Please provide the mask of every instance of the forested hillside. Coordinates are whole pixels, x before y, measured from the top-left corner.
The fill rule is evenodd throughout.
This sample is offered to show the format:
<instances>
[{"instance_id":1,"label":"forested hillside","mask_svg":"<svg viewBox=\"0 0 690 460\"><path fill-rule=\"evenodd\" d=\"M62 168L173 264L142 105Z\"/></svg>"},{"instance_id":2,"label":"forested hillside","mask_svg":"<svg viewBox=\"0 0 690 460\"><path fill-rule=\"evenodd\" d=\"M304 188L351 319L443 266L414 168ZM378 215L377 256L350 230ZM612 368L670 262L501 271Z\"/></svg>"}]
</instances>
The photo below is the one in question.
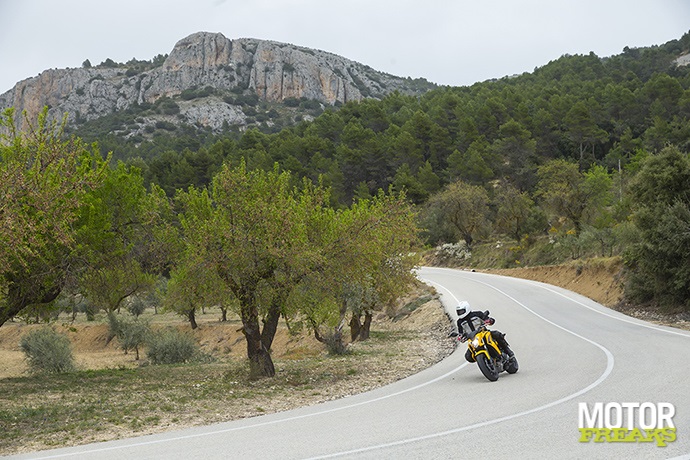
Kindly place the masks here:
<instances>
[{"instance_id":1,"label":"forested hillside","mask_svg":"<svg viewBox=\"0 0 690 460\"><path fill-rule=\"evenodd\" d=\"M416 98L395 93L380 100L366 100L327 110L313 121L275 132L255 130L218 137L160 133L154 141L136 145L109 137L101 141L102 150L113 150L116 156L141 168L147 182L159 185L172 197L177 189L208 184L223 162L236 164L243 158L250 168L270 169L274 165L331 187L333 205L346 206L355 198L371 196L378 190L406 191L408 198L417 205L428 245L464 242L465 248L451 247L461 255L478 243L504 244L501 257L490 264L508 266L524 263L548 263L576 257L626 255L634 282L628 292L634 298L684 304L690 293L681 268L690 264L682 252L690 247L677 227L688 223L682 212L687 212L689 183L679 171L677 192L659 204L660 190L672 186L654 179L670 161L680 170L687 168L690 145L690 66L677 66L673 61L690 50L690 33L662 46L624 50L620 55L604 58L592 54L561 57L528 74L462 87L443 87ZM672 248L648 247L650 237L658 244L671 240L681 252L671 259ZM654 216L678 220L658 229ZM540 238L551 243L543 248L536 244ZM653 190L639 196L646 186Z\"/></svg>"},{"instance_id":2,"label":"forested hillside","mask_svg":"<svg viewBox=\"0 0 690 460\"><path fill-rule=\"evenodd\" d=\"M554 158L576 163L581 173L598 164L610 172L632 168L644 153L654 153L671 144L686 152L688 148L690 105L690 67L678 67L672 62L690 49L690 36L686 34L682 39L651 48L627 49L618 56L603 58L593 55L564 56L528 74L464 87L444 87L417 97L393 94L376 101L370 99L331 108L312 121L278 131L256 129L218 136L159 129L153 141L127 140L96 130L76 132L87 140L99 140L102 152L113 151L115 158L141 166L148 183L156 182L171 196L177 188L206 184L224 161L235 162L243 156L250 167L272 168L274 161L282 168L313 179L323 174L341 204L348 204L355 195L405 185L414 202L423 203L444 185L460 180L473 184L488 184L498 180L510 183L520 190L535 193L538 180L538 168Z\"/></svg>"}]
</instances>

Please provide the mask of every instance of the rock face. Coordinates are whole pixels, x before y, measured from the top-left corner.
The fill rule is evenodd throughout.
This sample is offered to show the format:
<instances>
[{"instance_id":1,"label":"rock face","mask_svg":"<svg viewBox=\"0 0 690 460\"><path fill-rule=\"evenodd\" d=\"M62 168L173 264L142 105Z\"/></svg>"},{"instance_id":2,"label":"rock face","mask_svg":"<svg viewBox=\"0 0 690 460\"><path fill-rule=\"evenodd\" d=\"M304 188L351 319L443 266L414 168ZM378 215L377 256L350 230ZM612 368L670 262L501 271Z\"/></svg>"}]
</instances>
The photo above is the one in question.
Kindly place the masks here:
<instances>
[{"instance_id":1,"label":"rock face","mask_svg":"<svg viewBox=\"0 0 690 460\"><path fill-rule=\"evenodd\" d=\"M134 104L152 103L164 96L175 98L186 90L211 87L218 93L242 90L253 92L261 99L270 102L280 102L288 98L308 98L329 105L371 97L378 98L396 90L405 93L422 93L410 85L411 81L376 71L366 66L333 54L282 43L253 39L230 40L219 33L199 32L180 40L161 66L137 74L126 66L46 70L36 77L20 81L14 88L0 96L0 108L14 107L17 112L26 111L32 121L47 104L50 118L61 118L67 112L69 122L83 122L126 109ZM180 116L188 122L217 127L224 123L241 124L244 116L237 107L221 107L223 98L217 98L205 109L196 104L180 104Z\"/></svg>"}]
</instances>

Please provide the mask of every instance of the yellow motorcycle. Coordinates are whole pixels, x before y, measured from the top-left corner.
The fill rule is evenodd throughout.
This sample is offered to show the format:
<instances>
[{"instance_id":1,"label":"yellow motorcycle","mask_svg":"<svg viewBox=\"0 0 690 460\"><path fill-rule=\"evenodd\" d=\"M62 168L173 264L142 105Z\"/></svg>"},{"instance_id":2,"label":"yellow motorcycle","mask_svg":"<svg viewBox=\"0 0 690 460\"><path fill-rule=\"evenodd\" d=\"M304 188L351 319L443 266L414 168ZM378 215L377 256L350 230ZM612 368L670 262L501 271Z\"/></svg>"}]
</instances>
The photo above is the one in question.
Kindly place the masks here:
<instances>
[{"instance_id":1,"label":"yellow motorcycle","mask_svg":"<svg viewBox=\"0 0 690 460\"><path fill-rule=\"evenodd\" d=\"M510 374L517 373L519 366L517 360L514 355L511 359L507 354L502 352L498 344L493 338L490 330L486 329L485 321L475 325L475 330L464 330L458 337L459 342L467 342L469 352L476 362L484 376L490 381L495 381L499 379L499 374L504 371ZM478 323L480 318L474 318Z\"/></svg>"}]
</instances>

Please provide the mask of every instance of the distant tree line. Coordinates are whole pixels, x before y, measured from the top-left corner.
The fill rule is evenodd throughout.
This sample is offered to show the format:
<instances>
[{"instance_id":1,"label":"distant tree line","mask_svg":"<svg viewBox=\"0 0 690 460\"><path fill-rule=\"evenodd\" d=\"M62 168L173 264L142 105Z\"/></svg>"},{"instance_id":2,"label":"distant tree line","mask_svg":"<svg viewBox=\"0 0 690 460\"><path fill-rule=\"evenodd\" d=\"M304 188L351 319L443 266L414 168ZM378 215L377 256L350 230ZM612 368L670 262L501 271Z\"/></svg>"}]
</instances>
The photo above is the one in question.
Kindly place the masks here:
<instances>
[{"instance_id":1,"label":"distant tree line","mask_svg":"<svg viewBox=\"0 0 690 460\"><path fill-rule=\"evenodd\" d=\"M189 127L159 133L149 141L128 139L90 127L88 141L98 139L97 147L64 133L63 125L47 124L43 113L27 132L16 132L11 109L1 117L6 134L0 143L0 233L5 244L0 245L0 324L18 315L85 300L94 308L114 312L134 297L159 292L163 306L183 314L193 327L196 310L211 305L234 311L241 317L252 373L271 376L274 371L269 352L279 317L295 328L306 328L335 351L342 347L344 326L365 334L373 311L399 295L412 280L411 269L418 261L418 236L430 247L448 247L462 257L476 258L488 248L500 248L486 262L495 266L554 262L564 258L622 255L628 271L626 293L631 300L689 309L690 147L690 68L672 66L673 58L690 49L689 34L658 48L627 49L617 57L564 56L529 74L462 87L438 88L418 98L394 93L380 100L366 100L329 109L314 119L275 132L250 129L216 135ZM144 110L174 110L175 101L167 98Z\"/></svg>"}]
</instances>

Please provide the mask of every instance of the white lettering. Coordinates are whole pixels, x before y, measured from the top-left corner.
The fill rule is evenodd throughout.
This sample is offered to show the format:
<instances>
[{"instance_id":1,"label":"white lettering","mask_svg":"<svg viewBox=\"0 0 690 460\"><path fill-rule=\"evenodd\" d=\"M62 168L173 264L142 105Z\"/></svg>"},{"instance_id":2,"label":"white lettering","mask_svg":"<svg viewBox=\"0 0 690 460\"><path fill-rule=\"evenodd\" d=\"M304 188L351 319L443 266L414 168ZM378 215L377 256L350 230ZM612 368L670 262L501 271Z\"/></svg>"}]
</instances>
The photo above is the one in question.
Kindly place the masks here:
<instances>
[{"instance_id":1,"label":"white lettering","mask_svg":"<svg viewBox=\"0 0 690 460\"><path fill-rule=\"evenodd\" d=\"M578 418L579 428L601 428L602 426L603 403L599 402L600 403L593 403L592 412L590 413L587 403L579 403L578 408Z\"/></svg>"},{"instance_id":2,"label":"white lettering","mask_svg":"<svg viewBox=\"0 0 690 460\"><path fill-rule=\"evenodd\" d=\"M638 414L638 421L640 428L645 429L649 429L656 428L657 424L657 414L656 405L648 402L646 403L641 403ZM648 418L646 415L647 412Z\"/></svg>"},{"instance_id":3,"label":"white lettering","mask_svg":"<svg viewBox=\"0 0 690 460\"><path fill-rule=\"evenodd\" d=\"M604 427L609 429L614 428L618 428L622 427L622 421L623 417L621 404L613 402L606 404L604 412Z\"/></svg>"},{"instance_id":4,"label":"white lettering","mask_svg":"<svg viewBox=\"0 0 690 460\"><path fill-rule=\"evenodd\" d=\"M670 403L658 403L658 416L657 428L661 429L665 427L671 428L675 428L675 425L673 423L672 418L675 414L675 407Z\"/></svg>"},{"instance_id":5,"label":"white lettering","mask_svg":"<svg viewBox=\"0 0 690 460\"><path fill-rule=\"evenodd\" d=\"M634 422L634 409L639 407L639 403L629 402L625 402L620 404L627 412L627 430L631 430L635 427Z\"/></svg>"},{"instance_id":6,"label":"white lettering","mask_svg":"<svg viewBox=\"0 0 690 460\"><path fill-rule=\"evenodd\" d=\"M616 402L603 403L598 401L590 406L586 403L578 403L578 422L579 428L594 428L619 429L625 427L628 431L637 428L645 430L669 428L675 428L672 418L675 414L675 407L670 403L655 403L647 402L643 403L627 402L620 403Z\"/></svg>"}]
</instances>

